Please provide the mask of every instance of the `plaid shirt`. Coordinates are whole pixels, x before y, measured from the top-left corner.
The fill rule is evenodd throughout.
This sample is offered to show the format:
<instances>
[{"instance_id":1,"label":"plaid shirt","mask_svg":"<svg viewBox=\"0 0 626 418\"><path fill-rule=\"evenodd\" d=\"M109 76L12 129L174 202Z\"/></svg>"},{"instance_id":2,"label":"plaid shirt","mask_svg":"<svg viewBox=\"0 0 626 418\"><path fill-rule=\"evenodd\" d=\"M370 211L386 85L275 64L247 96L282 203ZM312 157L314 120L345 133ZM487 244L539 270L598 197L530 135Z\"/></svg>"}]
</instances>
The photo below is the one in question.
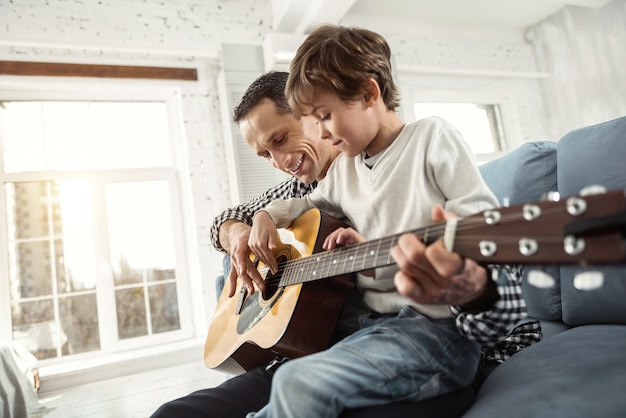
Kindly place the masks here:
<instances>
[{"instance_id":1,"label":"plaid shirt","mask_svg":"<svg viewBox=\"0 0 626 418\"><path fill-rule=\"evenodd\" d=\"M525 321L526 315L526 306L522 296L521 285L522 269L518 266L500 266L494 265L487 267L492 276L498 279L498 284L499 299L490 310L479 312L469 312L456 307L451 308L459 332L467 338L478 342L483 348L483 361L491 361L502 362L517 352L541 339L541 329L538 321ZM318 183L306 184L293 177L268 190L258 197L235 207L226 210L215 218L211 227L210 238L214 247L221 252L226 252L219 242L219 229L224 222L231 219L240 221L252 226L253 215L275 199L286 199L305 196L314 190Z\"/></svg>"}]
</instances>

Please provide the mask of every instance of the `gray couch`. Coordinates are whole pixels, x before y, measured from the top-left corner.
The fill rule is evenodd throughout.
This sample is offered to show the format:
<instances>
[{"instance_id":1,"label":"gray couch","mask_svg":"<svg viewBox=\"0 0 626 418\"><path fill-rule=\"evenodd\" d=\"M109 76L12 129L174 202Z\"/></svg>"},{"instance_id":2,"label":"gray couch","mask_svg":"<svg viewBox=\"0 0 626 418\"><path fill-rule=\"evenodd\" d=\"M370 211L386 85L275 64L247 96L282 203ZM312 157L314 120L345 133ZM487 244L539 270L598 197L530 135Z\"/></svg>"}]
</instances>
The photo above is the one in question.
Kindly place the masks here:
<instances>
[{"instance_id":1,"label":"gray couch","mask_svg":"<svg viewBox=\"0 0 626 418\"><path fill-rule=\"evenodd\" d=\"M530 279L524 281L523 290L530 316L541 320L544 337L540 342L522 351L500 366L489 376L479 391L474 403L464 416L470 418L505 417L547 417L551 418L598 417L626 417L626 265L560 266L545 267L527 266L526 275L539 268L555 280L553 286L533 286ZM512 204L539 199L544 192L556 190L563 197L578 194L582 189L592 185L603 185L607 190L626 189L626 116L609 122L578 129L567 134L556 143L544 142L529 143L508 155L481 167L482 174L499 199L509 198ZM584 290L577 283L580 272L601 272L603 279L600 287Z\"/></svg>"},{"instance_id":2,"label":"gray couch","mask_svg":"<svg viewBox=\"0 0 626 418\"><path fill-rule=\"evenodd\" d=\"M517 354L492 372L478 391L472 387L422 402L400 402L395 404L344 411L342 418L414 417L523 418L626 417L626 372L626 266L526 266L525 276L532 271L542 271L552 278L552 286L533 286L525 279L523 289L530 317L541 321L544 339ZM547 192L558 191L562 197L578 194L584 187L601 184L608 189L626 189L626 116L612 121L571 131L557 142L541 141L528 143L500 158L481 166L481 173L503 205L513 205L540 200ZM591 290L579 290L574 284L578 272L591 270L603 272L604 282L601 287ZM223 277L218 282L218 291L223 285ZM226 256L225 271L229 268Z\"/></svg>"}]
</instances>

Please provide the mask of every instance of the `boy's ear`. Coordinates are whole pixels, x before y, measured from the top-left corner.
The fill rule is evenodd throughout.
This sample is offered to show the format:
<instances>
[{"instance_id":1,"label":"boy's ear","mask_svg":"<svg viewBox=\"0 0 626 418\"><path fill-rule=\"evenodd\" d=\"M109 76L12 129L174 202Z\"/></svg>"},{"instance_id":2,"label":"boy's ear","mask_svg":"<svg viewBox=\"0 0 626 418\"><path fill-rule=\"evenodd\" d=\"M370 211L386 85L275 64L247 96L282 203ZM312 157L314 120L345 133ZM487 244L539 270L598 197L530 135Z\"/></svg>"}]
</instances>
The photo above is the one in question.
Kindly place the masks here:
<instances>
[{"instance_id":1,"label":"boy's ear","mask_svg":"<svg viewBox=\"0 0 626 418\"><path fill-rule=\"evenodd\" d=\"M381 94L380 88L377 82L373 78L369 78L366 83L363 93L364 100L367 107L372 107L376 102L380 98Z\"/></svg>"}]
</instances>

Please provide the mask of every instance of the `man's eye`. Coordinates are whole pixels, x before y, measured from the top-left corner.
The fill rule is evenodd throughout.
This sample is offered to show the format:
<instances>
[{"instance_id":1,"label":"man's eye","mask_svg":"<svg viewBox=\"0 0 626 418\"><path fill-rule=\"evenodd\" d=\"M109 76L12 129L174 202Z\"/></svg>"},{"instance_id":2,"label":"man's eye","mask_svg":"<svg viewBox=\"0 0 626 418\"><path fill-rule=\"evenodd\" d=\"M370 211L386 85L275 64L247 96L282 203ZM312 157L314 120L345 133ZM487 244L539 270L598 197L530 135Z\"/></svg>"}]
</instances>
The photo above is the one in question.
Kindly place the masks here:
<instances>
[{"instance_id":1,"label":"man's eye","mask_svg":"<svg viewBox=\"0 0 626 418\"><path fill-rule=\"evenodd\" d=\"M274 141L275 144L278 145L282 144L286 140L286 136L283 136L279 138Z\"/></svg>"},{"instance_id":2,"label":"man's eye","mask_svg":"<svg viewBox=\"0 0 626 418\"><path fill-rule=\"evenodd\" d=\"M262 157L266 159L270 159L271 157L270 153L268 152L264 152L264 153L260 155Z\"/></svg>"}]
</instances>

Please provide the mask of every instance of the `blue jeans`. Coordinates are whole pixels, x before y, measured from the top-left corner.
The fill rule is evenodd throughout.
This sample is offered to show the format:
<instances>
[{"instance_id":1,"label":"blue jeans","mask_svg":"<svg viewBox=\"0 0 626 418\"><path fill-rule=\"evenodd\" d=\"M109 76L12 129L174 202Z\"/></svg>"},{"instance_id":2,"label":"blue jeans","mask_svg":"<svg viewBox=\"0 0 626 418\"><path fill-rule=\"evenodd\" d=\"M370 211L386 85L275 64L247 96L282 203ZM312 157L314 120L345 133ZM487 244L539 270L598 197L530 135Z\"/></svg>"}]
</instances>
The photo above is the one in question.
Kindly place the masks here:
<instances>
[{"instance_id":1,"label":"blue jeans","mask_svg":"<svg viewBox=\"0 0 626 418\"><path fill-rule=\"evenodd\" d=\"M472 382L478 366L480 355L480 346L459 335L452 319L429 319L407 305L397 316L364 320L363 328L325 351L289 361L279 368L273 378L269 404L256 413L248 414L248 418L286 417L337 417L343 409L371 406L404 400L418 401L451 392L468 385Z\"/></svg>"}]
</instances>

